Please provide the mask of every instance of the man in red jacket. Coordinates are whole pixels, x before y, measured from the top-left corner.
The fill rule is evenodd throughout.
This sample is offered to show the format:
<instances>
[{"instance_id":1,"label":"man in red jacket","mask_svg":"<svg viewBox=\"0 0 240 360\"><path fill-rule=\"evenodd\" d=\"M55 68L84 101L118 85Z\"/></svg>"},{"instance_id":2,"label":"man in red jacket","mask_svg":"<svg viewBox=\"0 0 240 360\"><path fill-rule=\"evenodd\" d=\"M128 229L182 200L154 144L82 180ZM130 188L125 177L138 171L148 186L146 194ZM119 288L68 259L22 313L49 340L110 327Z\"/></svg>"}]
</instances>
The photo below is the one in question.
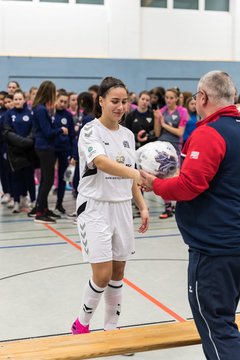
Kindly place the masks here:
<instances>
[{"instance_id":1,"label":"man in red jacket","mask_svg":"<svg viewBox=\"0 0 240 360\"><path fill-rule=\"evenodd\" d=\"M235 314L240 295L240 129L240 114L234 104L235 85L227 73L220 71L211 71L203 76L199 81L197 94L195 94L197 111L202 120L197 123L197 127L188 139L182 151L183 161L179 176L168 179L159 179L142 171L143 188L147 191L152 190L164 199L177 200L176 213L176 220L184 241L189 247L188 288L189 301L195 322L202 340L203 350L207 359L212 360L238 360L240 356L240 335L235 320Z\"/></svg>"}]
</instances>

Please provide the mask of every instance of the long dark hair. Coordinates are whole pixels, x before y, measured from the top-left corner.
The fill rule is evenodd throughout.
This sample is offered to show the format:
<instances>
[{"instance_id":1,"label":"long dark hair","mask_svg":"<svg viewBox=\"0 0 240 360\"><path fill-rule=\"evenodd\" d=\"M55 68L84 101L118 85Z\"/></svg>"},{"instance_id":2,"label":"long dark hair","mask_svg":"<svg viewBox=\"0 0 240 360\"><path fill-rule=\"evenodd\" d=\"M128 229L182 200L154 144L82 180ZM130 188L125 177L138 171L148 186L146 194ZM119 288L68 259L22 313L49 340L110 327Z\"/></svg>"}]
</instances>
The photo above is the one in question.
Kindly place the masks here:
<instances>
[{"instance_id":1,"label":"long dark hair","mask_svg":"<svg viewBox=\"0 0 240 360\"><path fill-rule=\"evenodd\" d=\"M49 103L53 105L55 104L56 96L56 88L55 84L51 81L48 81L48 80L41 83L40 87L39 87L32 106L34 107L40 104L47 105L45 104Z\"/></svg>"},{"instance_id":2,"label":"long dark hair","mask_svg":"<svg viewBox=\"0 0 240 360\"><path fill-rule=\"evenodd\" d=\"M86 114L92 114L94 109L94 103L92 95L88 92L87 93L86 91L79 94L77 99L78 105L78 110L79 112L82 108Z\"/></svg>"},{"instance_id":3,"label":"long dark hair","mask_svg":"<svg viewBox=\"0 0 240 360\"><path fill-rule=\"evenodd\" d=\"M99 98L100 96L104 98L105 98L110 89L115 88L121 87L124 88L128 93L128 91L124 83L119 79L112 77L105 77L102 81L100 85L98 90L98 94L96 98L94 112L96 117L99 118L102 114L102 109L99 103Z\"/></svg>"}]
</instances>

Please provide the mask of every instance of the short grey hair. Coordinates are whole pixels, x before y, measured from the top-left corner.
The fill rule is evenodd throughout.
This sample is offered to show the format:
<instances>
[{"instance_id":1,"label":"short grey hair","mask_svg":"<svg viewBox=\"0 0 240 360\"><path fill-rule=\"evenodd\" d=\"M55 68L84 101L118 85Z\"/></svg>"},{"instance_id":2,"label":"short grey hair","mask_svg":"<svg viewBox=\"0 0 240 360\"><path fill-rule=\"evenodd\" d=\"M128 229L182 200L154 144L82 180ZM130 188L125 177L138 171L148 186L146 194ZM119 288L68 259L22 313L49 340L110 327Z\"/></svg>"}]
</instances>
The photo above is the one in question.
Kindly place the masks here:
<instances>
[{"instance_id":1,"label":"short grey hair","mask_svg":"<svg viewBox=\"0 0 240 360\"><path fill-rule=\"evenodd\" d=\"M236 89L232 79L226 72L215 70L216 71L211 71L202 76L198 84L198 90L204 90L211 100L212 99L215 103L221 105L225 105L223 106L234 104L234 98Z\"/></svg>"}]
</instances>

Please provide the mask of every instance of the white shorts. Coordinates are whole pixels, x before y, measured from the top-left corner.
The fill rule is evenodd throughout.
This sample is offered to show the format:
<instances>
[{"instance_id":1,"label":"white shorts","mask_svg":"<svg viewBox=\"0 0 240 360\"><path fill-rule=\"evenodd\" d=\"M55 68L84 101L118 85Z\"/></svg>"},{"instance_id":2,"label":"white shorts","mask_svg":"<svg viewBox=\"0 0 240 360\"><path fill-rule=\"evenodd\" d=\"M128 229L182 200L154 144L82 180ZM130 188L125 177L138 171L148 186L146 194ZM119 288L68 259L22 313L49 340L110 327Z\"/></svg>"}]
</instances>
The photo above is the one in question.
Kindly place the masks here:
<instances>
[{"instance_id":1,"label":"white shorts","mask_svg":"<svg viewBox=\"0 0 240 360\"><path fill-rule=\"evenodd\" d=\"M83 251L83 260L92 263L100 263L114 260L119 261L125 261L132 257L135 251L134 229L133 224L131 200L119 202L109 202L97 201L93 199L78 197L77 204L77 209L81 210L77 220L79 234Z\"/></svg>"}]
</instances>

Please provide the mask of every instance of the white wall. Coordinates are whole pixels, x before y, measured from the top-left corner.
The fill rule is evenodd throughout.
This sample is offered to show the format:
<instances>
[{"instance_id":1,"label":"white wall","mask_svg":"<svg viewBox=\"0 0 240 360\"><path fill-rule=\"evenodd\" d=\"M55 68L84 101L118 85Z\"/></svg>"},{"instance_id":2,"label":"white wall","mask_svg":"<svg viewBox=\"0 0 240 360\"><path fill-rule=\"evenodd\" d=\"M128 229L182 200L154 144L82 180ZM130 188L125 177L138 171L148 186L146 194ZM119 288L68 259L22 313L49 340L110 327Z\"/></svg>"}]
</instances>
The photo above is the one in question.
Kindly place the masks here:
<instances>
[{"instance_id":1,"label":"white wall","mask_svg":"<svg viewBox=\"0 0 240 360\"><path fill-rule=\"evenodd\" d=\"M240 24L238 20L240 16L240 0L231 0L231 12L207 12L203 10L203 0L200 0L200 10L173 10L171 1L168 9L146 8L140 8L140 0L105 0L105 6L83 5L75 4L73 0L68 4L60 3L41 3L36 0L29 2L0 0L0 55L19 56L91 57L96 58L155 59L214 60L240 60Z\"/></svg>"},{"instance_id":2,"label":"white wall","mask_svg":"<svg viewBox=\"0 0 240 360\"><path fill-rule=\"evenodd\" d=\"M235 0L233 1L232 2L232 7L231 11L233 15L232 24L232 40L233 38L232 45L232 56L233 60L238 60L239 62L240 56L240 23L239 19L240 11L240 2L239 0Z\"/></svg>"},{"instance_id":3,"label":"white wall","mask_svg":"<svg viewBox=\"0 0 240 360\"><path fill-rule=\"evenodd\" d=\"M209 12L193 10L166 10L149 8L142 12L142 40L142 47L141 56L145 58L177 59L200 60L232 60L231 45L231 14L223 12Z\"/></svg>"},{"instance_id":4,"label":"white wall","mask_svg":"<svg viewBox=\"0 0 240 360\"><path fill-rule=\"evenodd\" d=\"M40 3L36 2L12 1L0 1L0 16L1 28L0 41L0 55L7 55L51 56L67 56L104 57L108 56L108 41L107 43L108 31L107 16L105 7L101 6L91 6L70 4Z\"/></svg>"}]
</instances>

